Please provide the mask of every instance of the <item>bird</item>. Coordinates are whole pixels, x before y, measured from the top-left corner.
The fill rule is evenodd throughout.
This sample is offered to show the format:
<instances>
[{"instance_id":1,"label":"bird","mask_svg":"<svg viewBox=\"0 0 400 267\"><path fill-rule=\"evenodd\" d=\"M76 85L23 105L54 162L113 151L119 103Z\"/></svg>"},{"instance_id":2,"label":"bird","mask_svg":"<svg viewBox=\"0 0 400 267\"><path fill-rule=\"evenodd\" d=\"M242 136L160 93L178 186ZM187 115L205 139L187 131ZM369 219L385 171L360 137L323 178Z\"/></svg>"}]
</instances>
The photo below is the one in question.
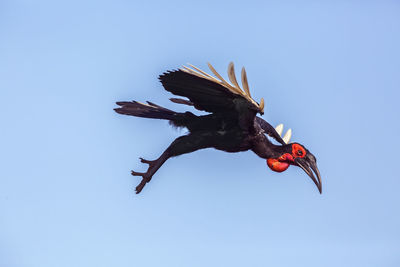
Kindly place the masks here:
<instances>
[{"instance_id":1,"label":"bird","mask_svg":"<svg viewBox=\"0 0 400 267\"><path fill-rule=\"evenodd\" d=\"M136 194L139 194L159 169L168 159L184 154L207 148L212 148L232 153L251 150L259 157L265 159L268 167L274 172L283 172L291 165L299 167L308 175L322 194L321 176L317 166L316 157L303 145L296 142L290 143L292 132L290 128L282 138L283 127L281 123L275 128L259 116L264 114L264 98L257 102L251 97L245 67L241 71L241 78L242 88L240 87L236 77L234 65L231 61L228 66L228 76L230 83L221 76L209 62L208 66L214 76L190 64L181 68L165 72L160 75L159 79L164 89L177 97L169 98L174 103L188 106L207 113L203 115L196 115L190 111L182 112L177 112L148 101L144 103L137 101L120 101L115 103L119 106L113 110L120 114L146 118L166 120L175 127L188 129L188 133L175 139L157 159L151 160L140 158L141 162L149 166L146 172L131 171L131 175L143 177L136 187Z\"/></svg>"}]
</instances>

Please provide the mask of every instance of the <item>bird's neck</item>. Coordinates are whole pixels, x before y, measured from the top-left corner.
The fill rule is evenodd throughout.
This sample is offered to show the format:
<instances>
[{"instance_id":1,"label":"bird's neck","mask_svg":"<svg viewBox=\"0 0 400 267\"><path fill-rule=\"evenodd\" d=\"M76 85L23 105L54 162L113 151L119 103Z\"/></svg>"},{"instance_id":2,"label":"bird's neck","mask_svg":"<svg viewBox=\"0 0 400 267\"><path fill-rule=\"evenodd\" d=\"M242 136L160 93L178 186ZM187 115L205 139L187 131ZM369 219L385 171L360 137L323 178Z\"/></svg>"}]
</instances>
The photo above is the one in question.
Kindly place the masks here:
<instances>
[{"instance_id":1,"label":"bird's neck","mask_svg":"<svg viewBox=\"0 0 400 267\"><path fill-rule=\"evenodd\" d=\"M257 138L254 143L252 149L252 151L260 157L265 159L276 158L277 158L284 153L281 152L285 151L285 146L273 144L266 136L262 136L258 138Z\"/></svg>"}]
</instances>

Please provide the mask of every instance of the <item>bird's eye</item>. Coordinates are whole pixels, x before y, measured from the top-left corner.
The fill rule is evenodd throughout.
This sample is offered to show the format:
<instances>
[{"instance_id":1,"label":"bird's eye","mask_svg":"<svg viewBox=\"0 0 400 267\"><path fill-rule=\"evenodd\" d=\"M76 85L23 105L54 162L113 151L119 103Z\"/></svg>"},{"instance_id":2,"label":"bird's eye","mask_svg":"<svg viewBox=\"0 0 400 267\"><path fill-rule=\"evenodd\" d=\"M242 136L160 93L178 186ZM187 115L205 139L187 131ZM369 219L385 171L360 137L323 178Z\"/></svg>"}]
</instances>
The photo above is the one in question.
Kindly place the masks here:
<instances>
[{"instance_id":1,"label":"bird's eye","mask_svg":"<svg viewBox=\"0 0 400 267\"><path fill-rule=\"evenodd\" d=\"M293 143L292 149L292 153L293 157L301 157L301 158L305 156L306 154L306 152L304 148L300 145L295 143L294 145Z\"/></svg>"}]
</instances>

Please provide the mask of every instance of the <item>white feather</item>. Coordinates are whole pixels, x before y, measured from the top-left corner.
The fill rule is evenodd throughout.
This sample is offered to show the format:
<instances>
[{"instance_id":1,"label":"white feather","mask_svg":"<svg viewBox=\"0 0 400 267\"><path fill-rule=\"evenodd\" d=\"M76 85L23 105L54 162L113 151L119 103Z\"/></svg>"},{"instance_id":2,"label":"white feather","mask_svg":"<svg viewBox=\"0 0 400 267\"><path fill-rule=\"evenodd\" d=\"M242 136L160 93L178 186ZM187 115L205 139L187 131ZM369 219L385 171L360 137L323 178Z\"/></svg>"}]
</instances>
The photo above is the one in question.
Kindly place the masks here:
<instances>
[{"instance_id":1,"label":"white feather","mask_svg":"<svg viewBox=\"0 0 400 267\"><path fill-rule=\"evenodd\" d=\"M282 135L283 129L283 124L280 124L276 126L275 129L280 136Z\"/></svg>"},{"instance_id":2,"label":"white feather","mask_svg":"<svg viewBox=\"0 0 400 267\"><path fill-rule=\"evenodd\" d=\"M292 131L290 128L285 134L283 138L282 138L287 145L290 141L292 135Z\"/></svg>"}]
</instances>

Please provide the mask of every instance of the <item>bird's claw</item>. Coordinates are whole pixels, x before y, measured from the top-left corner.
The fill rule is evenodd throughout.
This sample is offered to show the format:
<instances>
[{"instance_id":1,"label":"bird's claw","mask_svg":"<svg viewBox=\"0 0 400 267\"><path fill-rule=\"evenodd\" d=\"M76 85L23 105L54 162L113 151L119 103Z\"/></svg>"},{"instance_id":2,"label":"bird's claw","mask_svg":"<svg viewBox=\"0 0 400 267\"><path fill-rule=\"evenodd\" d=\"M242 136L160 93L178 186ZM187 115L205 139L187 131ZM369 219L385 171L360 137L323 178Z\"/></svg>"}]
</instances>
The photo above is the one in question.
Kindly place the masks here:
<instances>
[{"instance_id":1,"label":"bird's claw","mask_svg":"<svg viewBox=\"0 0 400 267\"><path fill-rule=\"evenodd\" d=\"M139 158L142 163L149 164L154 164L155 162L155 160L152 161L148 160L145 159L140 157L141 158Z\"/></svg>"},{"instance_id":2,"label":"bird's claw","mask_svg":"<svg viewBox=\"0 0 400 267\"><path fill-rule=\"evenodd\" d=\"M132 170L131 173L131 175L136 176L141 176L145 175L145 173L137 172Z\"/></svg>"},{"instance_id":3,"label":"bird's claw","mask_svg":"<svg viewBox=\"0 0 400 267\"><path fill-rule=\"evenodd\" d=\"M143 178L141 182L140 182L138 186L136 186L135 191L136 189L136 194L139 194L142 190L148 181L145 181L147 180Z\"/></svg>"},{"instance_id":4,"label":"bird's claw","mask_svg":"<svg viewBox=\"0 0 400 267\"><path fill-rule=\"evenodd\" d=\"M131 175L136 176L142 176L142 179L138 186L136 188L136 194L139 194L147 183L151 180L152 176L154 173L152 170L153 167L156 161L151 161L140 158L141 162L144 163L149 164L148 170L145 173L141 172L131 171Z\"/></svg>"}]
</instances>

